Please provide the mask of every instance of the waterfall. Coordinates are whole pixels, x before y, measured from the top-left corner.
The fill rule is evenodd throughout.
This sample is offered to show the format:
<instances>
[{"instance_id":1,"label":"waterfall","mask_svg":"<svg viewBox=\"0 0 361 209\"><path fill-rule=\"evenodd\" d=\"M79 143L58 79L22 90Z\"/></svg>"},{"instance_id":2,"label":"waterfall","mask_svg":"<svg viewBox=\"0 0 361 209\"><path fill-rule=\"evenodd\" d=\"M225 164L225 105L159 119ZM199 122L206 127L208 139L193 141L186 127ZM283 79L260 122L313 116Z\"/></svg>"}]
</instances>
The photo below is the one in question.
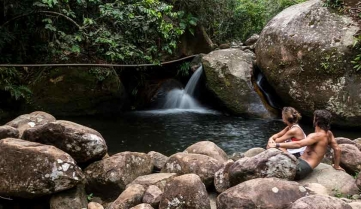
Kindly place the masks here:
<instances>
[{"instance_id":1,"label":"waterfall","mask_svg":"<svg viewBox=\"0 0 361 209\"><path fill-rule=\"evenodd\" d=\"M265 97L267 101L270 106L276 109L281 109L282 105L278 104L280 103L278 102L282 100L279 98L278 97L271 86L269 85L261 71L257 69L254 72L256 79L256 83L259 88Z\"/></svg>"},{"instance_id":2,"label":"waterfall","mask_svg":"<svg viewBox=\"0 0 361 209\"><path fill-rule=\"evenodd\" d=\"M175 89L171 91L167 94L166 101L164 107L164 109L203 109L195 99L193 98L196 87L201 76L203 71L202 66L195 71L185 87L185 89Z\"/></svg>"}]
</instances>

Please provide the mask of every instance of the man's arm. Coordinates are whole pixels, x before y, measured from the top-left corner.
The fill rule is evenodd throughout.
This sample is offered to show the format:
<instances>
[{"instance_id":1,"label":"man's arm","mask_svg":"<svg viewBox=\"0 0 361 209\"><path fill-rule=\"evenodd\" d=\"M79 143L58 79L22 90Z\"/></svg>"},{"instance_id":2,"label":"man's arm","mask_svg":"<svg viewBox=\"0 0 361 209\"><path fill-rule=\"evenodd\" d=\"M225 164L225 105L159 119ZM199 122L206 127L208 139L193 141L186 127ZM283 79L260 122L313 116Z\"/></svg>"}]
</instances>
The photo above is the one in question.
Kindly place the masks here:
<instances>
[{"instance_id":1,"label":"man's arm","mask_svg":"<svg viewBox=\"0 0 361 209\"><path fill-rule=\"evenodd\" d=\"M318 138L316 134L314 133L310 134L304 139L299 141L288 142L286 143L277 143L274 141L270 141L268 145L269 147L274 148L282 148L291 149L302 148L300 147L311 145L317 142L318 140Z\"/></svg>"},{"instance_id":2,"label":"man's arm","mask_svg":"<svg viewBox=\"0 0 361 209\"><path fill-rule=\"evenodd\" d=\"M340 164L341 150L337 143L337 142L334 137L333 133L330 131L328 131L328 140L329 144L333 150L334 152L334 162L333 167L337 170L345 170L338 164Z\"/></svg>"}]
</instances>

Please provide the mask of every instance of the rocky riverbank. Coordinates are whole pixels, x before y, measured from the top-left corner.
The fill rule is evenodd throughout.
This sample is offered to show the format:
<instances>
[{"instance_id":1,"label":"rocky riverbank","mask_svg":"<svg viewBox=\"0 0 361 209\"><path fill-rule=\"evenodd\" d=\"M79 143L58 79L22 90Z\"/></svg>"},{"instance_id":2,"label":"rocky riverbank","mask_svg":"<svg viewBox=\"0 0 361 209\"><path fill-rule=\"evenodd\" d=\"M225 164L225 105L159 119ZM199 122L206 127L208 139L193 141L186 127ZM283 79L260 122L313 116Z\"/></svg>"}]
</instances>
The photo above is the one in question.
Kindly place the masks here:
<instances>
[{"instance_id":1,"label":"rocky riverbank","mask_svg":"<svg viewBox=\"0 0 361 209\"><path fill-rule=\"evenodd\" d=\"M245 208L301 208L305 205L313 205L313 208L321 207L340 208L359 208L361 204L360 199L361 177L359 173L361 169L361 144L359 139L353 140L342 138L336 138L342 150L341 164L348 172L334 170L328 163L332 162L331 157L326 157L310 176L300 182L293 181L296 170L296 158L276 149L254 148L240 155L229 156L213 142L202 141L192 145L182 152L176 153L168 157L155 151L144 153L127 151L108 156L106 141L96 130L68 121L57 120L46 112L33 112L16 118L0 128L0 197L6 198L4 208L39 208L39 202L42 201L42 208L60 209L79 208L97 209L104 208L114 209L127 208L139 209L150 208L168 209L173 208L212 209ZM21 202L30 202L22 207ZM331 152L326 156L332 156Z\"/></svg>"}]
</instances>

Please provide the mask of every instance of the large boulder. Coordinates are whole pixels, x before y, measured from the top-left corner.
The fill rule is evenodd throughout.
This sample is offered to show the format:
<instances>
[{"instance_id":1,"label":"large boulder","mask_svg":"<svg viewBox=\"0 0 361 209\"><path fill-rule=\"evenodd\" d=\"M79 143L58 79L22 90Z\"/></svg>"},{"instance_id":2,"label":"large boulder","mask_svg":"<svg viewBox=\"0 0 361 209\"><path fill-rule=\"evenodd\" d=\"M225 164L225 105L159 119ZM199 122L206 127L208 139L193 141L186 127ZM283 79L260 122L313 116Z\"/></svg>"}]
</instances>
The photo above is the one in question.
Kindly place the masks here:
<instances>
[{"instance_id":1,"label":"large boulder","mask_svg":"<svg viewBox=\"0 0 361 209\"><path fill-rule=\"evenodd\" d=\"M258 178L260 179L255 179L244 182L233 187L220 194L217 198L217 208L225 209L244 208L257 208L266 209L270 208L275 209L281 209L285 208L293 202L302 197L306 196L307 190L296 182L290 181L274 178Z\"/></svg>"},{"instance_id":2,"label":"large boulder","mask_svg":"<svg viewBox=\"0 0 361 209\"><path fill-rule=\"evenodd\" d=\"M190 153L196 154L200 154L207 155L207 156L215 158L217 160L222 163L226 162L228 159L228 157L226 153L219 147L214 143L210 141L200 141L186 148L185 152Z\"/></svg>"},{"instance_id":3,"label":"large boulder","mask_svg":"<svg viewBox=\"0 0 361 209\"><path fill-rule=\"evenodd\" d=\"M84 176L74 160L70 155L53 146L39 144L39 143L30 142L19 139L8 138L0 140L0 196L10 196L26 198L32 198L51 194L72 188L84 179Z\"/></svg>"},{"instance_id":4,"label":"large boulder","mask_svg":"<svg viewBox=\"0 0 361 209\"><path fill-rule=\"evenodd\" d=\"M173 181L169 182L165 188L165 190L160 202L159 209L176 209L180 208L199 209L210 209L210 201L208 196L207 191L199 176L192 174L187 174L174 178Z\"/></svg>"},{"instance_id":5,"label":"large boulder","mask_svg":"<svg viewBox=\"0 0 361 209\"><path fill-rule=\"evenodd\" d=\"M40 111L36 111L29 114L27 114L21 115L9 122L5 124L7 125L16 128L19 132L19 137L22 137L23 132L29 128L31 128L41 126L46 124L50 122L54 122L56 120L55 117L45 112Z\"/></svg>"},{"instance_id":6,"label":"large boulder","mask_svg":"<svg viewBox=\"0 0 361 209\"><path fill-rule=\"evenodd\" d=\"M353 46L354 42L354 36L360 28L350 17L338 14L325 7L323 0L312 0L289 7L273 18L264 28L256 45L257 64L271 85L286 104L294 107L305 116L312 117L314 109L326 109L333 113L334 119L334 124L351 127L360 126L361 112L361 97L358 90L361 86L361 74L355 71L351 62L358 52Z\"/></svg>"},{"instance_id":7,"label":"large boulder","mask_svg":"<svg viewBox=\"0 0 361 209\"><path fill-rule=\"evenodd\" d=\"M259 178L264 178L275 177L283 179L292 180L294 179L296 173L297 159L293 156L287 153L281 151L277 149L269 149L253 157L247 158L249 157L242 158L229 167L229 176L230 184L234 186L235 185L248 180Z\"/></svg>"},{"instance_id":8,"label":"large boulder","mask_svg":"<svg viewBox=\"0 0 361 209\"><path fill-rule=\"evenodd\" d=\"M172 173L176 173L180 175L192 173L197 174L201 178L203 182L207 187L213 184L214 176L215 172L221 169L222 163L215 159L206 155L196 154L181 153L177 153L169 157L169 159L163 168L161 172Z\"/></svg>"},{"instance_id":9,"label":"large boulder","mask_svg":"<svg viewBox=\"0 0 361 209\"><path fill-rule=\"evenodd\" d=\"M255 57L252 52L245 52L239 49L226 49L222 50L216 50L203 57L202 61L206 78L207 86L214 94L225 106L228 109L234 114L249 117L260 117L264 118L271 117L270 112L265 108L264 103L254 90L254 88L251 80L253 68L253 61Z\"/></svg>"},{"instance_id":10,"label":"large boulder","mask_svg":"<svg viewBox=\"0 0 361 209\"><path fill-rule=\"evenodd\" d=\"M304 197L299 199L293 203L291 207L288 208L291 209L323 209L327 208L342 209L352 209L352 207L338 198L328 196L320 195L312 195L310 196Z\"/></svg>"},{"instance_id":11,"label":"large boulder","mask_svg":"<svg viewBox=\"0 0 361 209\"><path fill-rule=\"evenodd\" d=\"M23 134L22 138L29 141L38 142L44 144L53 145L69 154L79 163L83 163L89 161L93 161L102 158L107 152L107 146L105 141L100 133L90 128L86 127L82 125L67 121L58 120L58 121L53 122L45 124L45 125L27 129Z\"/></svg>"},{"instance_id":12,"label":"large boulder","mask_svg":"<svg viewBox=\"0 0 361 209\"><path fill-rule=\"evenodd\" d=\"M339 146L341 150L341 166L352 173L357 173L361 171L361 152L356 146L349 144L340 144Z\"/></svg>"},{"instance_id":13,"label":"large boulder","mask_svg":"<svg viewBox=\"0 0 361 209\"><path fill-rule=\"evenodd\" d=\"M144 153L130 152L122 152L109 157L97 162L93 163L87 167L84 171L87 181L86 185L86 189L89 194L92 193L96 196L113 199L117 197L125 190L127 184L131 183L135 179L140 176L152 173L153 165L150 157Z\"/></svg>"},{"instance_id":14,"label":"large boulder","mask_svg":"<svg viewBox=\"0 0 361 209\"><path fill-rule=\"evenodd\" d=\"M55 115L78 115L101 114L111 114L118 113L124 108L126 95L123 85L114 69L110 68L68 67L59 67L57 68L49 69L43 73L39 80L30 86L33 94L32 97L32 105L38 109L42 109Z\"/></svg>"},{"instance_id":15,"label":"large boulder","mask_svg":"<svg viewBox=\"0 0 361 209\"><path fill-rule=\"evenodd\" d=\"M356 194L358 193L358 189L356 184L354 178L345 172L341 171L335 170L332 166L321 163L313 170L313 172L303 179L298 181L299 183L303 185L307 185L311 183L317 183L322 185L327 188L327 190L328 194L335 195L338 193L341 193L347 195L351 195Z\"/></svg>"}]
</instances>

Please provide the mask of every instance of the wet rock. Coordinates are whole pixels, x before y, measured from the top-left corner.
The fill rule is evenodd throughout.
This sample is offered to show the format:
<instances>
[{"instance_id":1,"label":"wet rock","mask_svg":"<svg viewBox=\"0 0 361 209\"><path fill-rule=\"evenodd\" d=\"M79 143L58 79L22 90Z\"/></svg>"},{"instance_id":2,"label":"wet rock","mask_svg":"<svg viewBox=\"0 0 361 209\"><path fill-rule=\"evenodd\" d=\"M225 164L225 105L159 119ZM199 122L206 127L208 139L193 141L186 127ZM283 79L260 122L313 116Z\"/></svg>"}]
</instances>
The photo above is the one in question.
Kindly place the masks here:
<instances>
[{"instance_id":1,"label":"wet rock","mask_svg":"<svg viewBox=\"0 0 361 209\"><path fill-rule=\"evenodd\" d=\"M283 179L293 180L296 172L297 159L293 156L287 153L281 151L277 149L269 149L255 156L250 158L246 157L239 160L234 163L229 169L229 177L231 185L235 185L248 180L259 178L264 178L275 177Z\"/></svg>"},{"instance_id":2,"label":"wet rock","mask_svg":"<svg viewBox=\"0 0 361 209\"><path fill-rule=\"evenodd\" d=\"M150 204L142 203L144 204L140 204L129 209L154 209Z\"/></svg>"},{"instance_id":3,"label":"wet rock","mask_svg":"<svg viewBox=\"0 0 361 209\"><path fill-rule=\"evenodd\" d=\"M252 148L245 152L244 155L246 157L253 157L266 150L263 148L255 147L257 148Z\"/></svg>"},{"instance_id":4,"label":"wet rock","mask_svg":"<svg viewBox=\"0 0 361 209\"><path fill-rule=\"evenodd\" d=\"M177 153L172 155L167 162L163 168L162 172L172 173L176 173L180 175L192 173L197 174L201 178L203 183L207 186L213 185L213 181L215 172L219 170L222 165L219 161L211 157L205 155L197 154Z\"/></svg>"},{"instance_id":5,"label":"wet rock","mask_svg":"<svg viewBox=\"0 0 361 209\"><path fill-rule=\"evenodd\" d=\"M243 50L234 48L232 49L216 50L204 56L202 61L206 78L207 87L224 105L228 110L234 114L246 117L254 117L269 118L274 116L265 108L266 103L263 103L259 95L254 90L251 78L253 70L253 61L255 57L254 53L242 51Z\"/></svg>"},{"instance_id":6,"label":"wet rock","mask_svg":"<svg viewBox=\"0 0 361 209\"><path fill-rule=\"evenodd\" d=\"M328 194L333 195L340 192L341 193L347 195L351 195L356 194L358 193L358 189L355 183L355 182L354 178L345 172L341 171L335 170L332 166L321 163L313 170L313 172L306 177L306 178L299 181L298 182L303 185L306 185L310 183L317 183L322 185L327 188L327 190Z\"/></svg>"},{"instance_id":7,"label":"wet rock","mask_svg":"<svg viewBox=\"0 0 361 209\"><path fill-rule=\"evenodd\" d=\"M114 198L118 197L121 192L125 189L126 185L130 183L138 177L144 175L151 174L153 167L150 157L144 153L130 152L122 152L109 157L98 162L93 163L87 167L84 171L87 180L86 189L88 193L92 193L96 196L107 198Z\"/></svg>"},{"instance_id":8,"label":"wet rock","mask_svg":"<svg viewBox=\"0 0 361 209\"><path fill-rule=\"evenodd\" d=\"M81 115L93 115L97 114L102 115L109 115L118 114L127 107L127 94L122 82L114 69L112 68L88 67L59 67L48 70L40 77L38 81L29 86L32 91L32 102L31 107L44 110L58 116Z\"/></svg>"},{"instance_id":9,"label":"wet rock","mask_svg":"<svg viewBox=\"0 0 361 209\"><path fill-rule=\"evenodd\" d=\"M82 163L95 160L100 159L107 153L107 147L105 141L100 133L92 129L82 125L68 121L59 120L57 121L48 123L44 125L25 130L22 138L29 141L38 142L44 144L53 145L71 155L78 163Z\"/></svg>"},{"instance_id":10,"label":"wet rock","mask_svg":"<svg viewBox=\"0 0 361 209\"><path fill-rule=\"evenodd\" d=\"M146 154L149 155L151 157L154 167L155 170L161 170L165 164L168 159L168 157L158 152L152 151L150 151L150 152Z\"/></svg>"},{"instance_id":11,"label":"wet rock","mask_svg":"<svg viewBox=\"0 0 361 209\"><path fill-rule=\"evenodd\" d=\"M87 208L88 203L87 201L87 197L85 191L85 187L82 183L74 188L57 193L52 196L50 202L50 209L78 209Z\"/></svg>"},{"instance_id":12,"label":"wet rock","mask_svg":"<svg viewBox=\"0 0 361 209\"><path fill-rule=\"evenodd\" d=\"M169 182L166 187L160 203L159 209L173 209L181 208L204 209L210 209L210 201L208 197L207 190L198 175L192 174L187 174L174 178L173 181Z\"/></svg>"},{"instance_id":13,"label":"wet rock","mask_svg":"<svg viewBox=\"0 0 361 209\"><path fill-rule=\"evenodd\" d=\"M167 182L171 181L173 178L177 176L177 174L175 173L154 173L156 174L152 174L140 176L138 177L127 186L134 184L138 184L142 185L147 189L150 185L154 185L161 189L163 192L164 190L164 188Z\"/></svg>"},{"instance_id":14,"label":"wet rock","mask_svg":"<svg viewBox=\"0 0 361 209\"><path fill-rule=\"evenodd\" d=\"M304 185L302 185L306 188L310 195L324 195L328 196L329 195L328 191L326 187L320 184L316 183L308 183Z\"/></svg>"},{"instance_id":15,"label":"wet rock","mask_svg":"<svg viewBox=\"0 0 361 209\"><path fill-rule=\"evenodd\" d=\"M145 191L144 187L141 185L134 184L126 189L126 190L122 192L120 196L110 205L109 209L128 209L132 207L142 203L142 201L141 203Z\"/></svg>"},{"instance_id":16,"label":"wet rock","mask_svg":"<svg viewBox=\"0 0 361 209\"><path fill-rule=\"evenodd\" d=\"M210 141L200 141L186 148L185 152L187 153L200 154L208 156L213 158L217 160L222 163L226 162L228 159L228 157L226 153L219 147L214 143Z\"/></svg>"},{"instance_id":17,"label":"wet rock","mask_svg":"<svg viewBox=\"0 0 361 209\"><path fill-rule=\"evenodd\" d=\"M223 164L222 168L215 173L214 180L214 184L216 191L220 193L225 191L226 190L232 186L230 186L229 175L229 169L234 163L234 161L233 160L229 160Z\"/></svg>"},{"instance_id":18,"label":"wet rock","mask_svg":"<svg viewBox=\"0 0 361 209\"><path fill-rule=\"evenodd\" d=\"M341 150L341 166L347 170L353 173L360 172L361 170L361 152L356 146L349 144L340 144L339 146Z\"/></svg>"},{"instance_id":19,"label":"wet rock","mask_svg":"<svg viewBox=\"0 0 361 209\"><path fill-rule=\"evenodd\" d=\"M88 204L87 209L104 209L104 207L100 204L95 202L91 202L89 203Z\"/></svg>"},{"instance_id":20,"label":"wet rock","mask_svg":"<svg viewBox=\"0 0 361 209\"><path fill-rule=\"evenodd\" d=\"M285 104L294 107L305 116L312 118L314 109L327 109L333 114L333 124L348 127L360 127L361 111L359 90L361 86L361 74L352 69L354 64L351 62L359 52L353 47L355 35L361 28L351 17L333 12L330 8L324 6L324 0L311 0L290 7L284 10L272 19L264 28L256 45L257 65Z\"/></svg>"},{"instance_id":21,"label":"wet rock","mask_svg":"<svg viewBox=\"0 0 361 209\"><path fill-rule=\"evenodd\" d=\"M149 107L153 108L163 108L166 102L168 93L173 90L178 89L183 89L183 87L184 87L182 83L175 79L165 79L167 80L163 80L159 81L156 85L153 84L148 87L144 90L144 95L141 96L145 98L145 99L150 101ZM151 98L147 98L150 94ZM143 102L147 104L147 101Z\"/></svg>"},{"instance_id":22,"label":"wet rock","mask_svg":"<svg viewBox=\"0 0 361 209\"><path fill-rule=\"evenodd\" d=\"M18 129L19 133L19 137L21 138L23 133L26 129L44 125L50 122L54 122L56 120L55 117L45 112L40 111L36 111L29 114L27 114L21 115L11 121L5 124Z\"/></svg>"},{"instance_id":23,"label":"wet rock","mask_svg":"<svg viewBox=\"0 0 361 209\"><path fill-rule=\"evenodd\" d=\"M225 209L244 208L264 208L281 209L285 208L293 202L302 197L306 196L307 190L296 182L290 181L274 178L261 178L257 179L246 181L231 188L220 194L217 198L217 208Z\"/></svg>"},{"instance_id":24,"label":"wet rock","mask_svg":"<svg viewBox=\"0 0 361 209\"><path fill-rule=\"evenodd\" d=\"M163 191L156 186L152 185L148 187L148 188L145 192L143 196L142 202L145 203L147 203L156 208L158 208L161 198L163 194Z\"/></svg>"},{"instance_id":25,"label":"wet rock","mask_svg":"<svg viewBox=\"0 0 361 209\"><path fill-rule=\"evenodd\" d=\"M313 195L305 197L299 199L293 203L291 207L288 208L293 209L306 209L304 208L311 209L321 209L326 208L349 209L353 209L348 204L337 198L328 196L318 195Z\"/></svg>"},{"instance_id":26,"label":"wet rock","mask_svg":"<svg viewBox=\"0 0 361 209\"><path fill-rule=\"evenodd\" d=\"M25 141L20 139L8 138L0 140L0 183L0 196L10 196L26 198L32 198L50 194L72 188L82 181L84 177L80 169L76 164L74 160L71 156L55 147L32 142Z\"/></svg>"},{"instance_id":27,"label":"wet rock","mask_svg":"<svg viewBox=\"0 0 361 209\"><path fill-rule=\"evenodd\" d=\"M19 138L19 133L18 129L15 128L8 125L3 125L5 126L0 126L0 139L7 138Z\"/></svg>"},{"instance_id":28,"label":"wet rock","mask_svg":"<svg viewBox=\"0 0 361 209\"><path fill-rule=\"evenodd\" d=\"M254 45L258 40L259 39L259 35L257 34L253 34L251 37L246 40L245 45L248 46Z\"/></svg>"}]
</instances>

